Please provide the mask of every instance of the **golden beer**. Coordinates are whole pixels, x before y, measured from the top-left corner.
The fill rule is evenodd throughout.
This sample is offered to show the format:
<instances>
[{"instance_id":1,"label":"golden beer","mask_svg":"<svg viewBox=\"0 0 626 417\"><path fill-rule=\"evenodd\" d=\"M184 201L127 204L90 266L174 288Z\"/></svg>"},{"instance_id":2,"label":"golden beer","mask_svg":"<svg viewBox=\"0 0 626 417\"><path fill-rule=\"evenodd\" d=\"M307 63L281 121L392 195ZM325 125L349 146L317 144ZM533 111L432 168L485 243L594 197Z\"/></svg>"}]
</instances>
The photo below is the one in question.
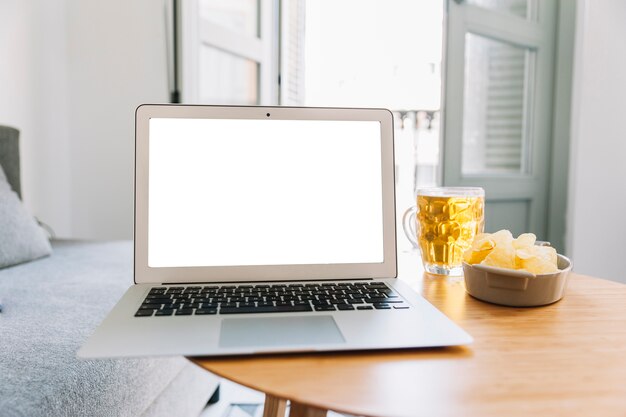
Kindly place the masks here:
<instances>
[{"instance_id":1,"label":"golden beer","mask_svg":"<svg viewBox=\"0 0 626 417\"><path fill-rule=\"evenodd\" d=\"M420 248L423 262L426 270L430 273L448 275L456 275L461 273L463 254L470 247L476 234L481 233L484 227L484 191L475 188L469 189L456 188L450 191L443 188L437 192L426 190L419 190L417 198L417 210L416 219L418 244ZM474 192L470 190L480 190Z\"/></svg>"}]
</instances>

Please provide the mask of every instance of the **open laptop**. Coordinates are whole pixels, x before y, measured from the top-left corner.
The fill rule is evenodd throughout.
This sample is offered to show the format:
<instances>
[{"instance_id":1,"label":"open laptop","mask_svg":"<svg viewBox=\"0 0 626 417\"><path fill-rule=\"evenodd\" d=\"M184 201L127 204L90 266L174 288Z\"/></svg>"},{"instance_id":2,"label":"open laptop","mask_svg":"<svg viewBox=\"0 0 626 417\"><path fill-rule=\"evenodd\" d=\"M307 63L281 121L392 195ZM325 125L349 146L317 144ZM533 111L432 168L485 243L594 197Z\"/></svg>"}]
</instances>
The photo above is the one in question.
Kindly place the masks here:
<instances>
[{"instance_id":1,"label":"open laptop","mask_svg":"<svg viewBox=\"0 0 626 417\"><path fill-rule=\"evenodd\" d=\"M136 112L135 233L134 284L77 353L79 357L94 358L163 355L225 355L284 352L361 350L447 346L472 343L471 337L397 278L394 182L393 115L386 109L367 109L166 105L141 105Z\"/></svg>"}]
</instances>

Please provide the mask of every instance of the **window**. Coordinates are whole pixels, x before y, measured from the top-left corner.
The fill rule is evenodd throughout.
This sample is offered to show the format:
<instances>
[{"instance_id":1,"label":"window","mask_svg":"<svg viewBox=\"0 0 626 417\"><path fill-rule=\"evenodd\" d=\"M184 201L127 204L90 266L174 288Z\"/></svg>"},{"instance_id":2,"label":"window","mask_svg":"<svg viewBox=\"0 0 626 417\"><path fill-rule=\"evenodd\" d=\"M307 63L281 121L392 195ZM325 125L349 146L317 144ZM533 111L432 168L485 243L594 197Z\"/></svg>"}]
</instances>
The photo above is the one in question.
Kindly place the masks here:
<instances>
[{"instance_id":1,"label":"window","mask_svg":"<svg viewBox=\"0 0 626 417\"><path fill-rule=\"evenodd\" d=\"M395 113L397 204L399 212L414 204L416 187L436 185L440 180L440 140L442 45L444 0L340 0L292 0L279 2L246 0L196 0L183 3L183 44L183 102L215 104L275 104L305 106L371 107L388 108ZM255 14L259 25L255 27Z\"/></svg>"},{"instance_id":2,"label":"window","mask_svg":"<svg viewBox=\"0 0 626 417\"><path fill-rule=\"evenodd\" d=\"M277 59L277 7L273 1L267 0L190 0L180 2L182 18L181 32L182 38L182 101L188 103L253 105L258 104L273 104L277 103L278 89L276 82L278 78Z\"/></svg>"},{"instance_id":3,"label":"window","mask_svg":"<svg viewBox=\"0 0 626 417\"><path fill-rule=\"evenodd\" d=\"M298 48L284 49L282 58L291 64L282 73L298 73L298 84L283 84L283 91L288 87L290 96L297 97L295 103L309 106L382 107L392 110L395 115L396 170L398 211L415 204L414 192L417 187L435 185L439 179L439 167L442 41L444 2L429 0L390 0L386 1L366 0L316 0L301 2L299 18L302 37L298 39ZM295 38L290 33L288 41Z\"/></svg>"},{"instance_id":4,"label":"window","mask_svg":"<svg viewBox=\"0 0 626 417\"><path fill-rule=\"evenodd\" d=\"M308 0L191 0L182 2L191 23L184 31L183 49L187 48L186 69L183 73L183 100L192 103L259 104L388 108L395 113L397 204L399 211L413 204L415 188L437 184L483 186L486 190L488 231L506 227L514 232L532 231L547 240L547 218L549 197L553 80L558 4L557 0ZM443 43L444 17L446 21L445 49ZM550 239L558 245L562 238L557 236Z\"/></svg>"}]
</instances>

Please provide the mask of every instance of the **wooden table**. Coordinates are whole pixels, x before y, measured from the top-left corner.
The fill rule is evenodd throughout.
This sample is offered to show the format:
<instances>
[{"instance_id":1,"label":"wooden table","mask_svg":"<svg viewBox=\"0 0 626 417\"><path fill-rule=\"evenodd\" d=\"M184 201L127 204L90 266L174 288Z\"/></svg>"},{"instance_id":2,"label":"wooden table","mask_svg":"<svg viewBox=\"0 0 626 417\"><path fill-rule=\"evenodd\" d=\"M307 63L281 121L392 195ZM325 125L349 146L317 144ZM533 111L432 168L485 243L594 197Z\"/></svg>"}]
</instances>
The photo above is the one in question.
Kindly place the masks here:
<instances>
[{"instance_id":1,"label":"wooden table","mask_svg":"<svg viewBox=\"0 0 626 417\"><path fill-rule=\"evenodd\" d=\"M291 401L291 417L324 416L327 410L367 416L464 416L507 416L626 416L626 285L572 273L564 299L549 306L534 308L512 308L493 305L476 300L466 294L462 279L435 277L425 273L407 279L416 290L474 337L474 344L464 347L384 352L309 354L230 358L192 358L198 365L222 377L266 393L265 417L285 416L286 399Z\"/></svg>"}]
</instances>

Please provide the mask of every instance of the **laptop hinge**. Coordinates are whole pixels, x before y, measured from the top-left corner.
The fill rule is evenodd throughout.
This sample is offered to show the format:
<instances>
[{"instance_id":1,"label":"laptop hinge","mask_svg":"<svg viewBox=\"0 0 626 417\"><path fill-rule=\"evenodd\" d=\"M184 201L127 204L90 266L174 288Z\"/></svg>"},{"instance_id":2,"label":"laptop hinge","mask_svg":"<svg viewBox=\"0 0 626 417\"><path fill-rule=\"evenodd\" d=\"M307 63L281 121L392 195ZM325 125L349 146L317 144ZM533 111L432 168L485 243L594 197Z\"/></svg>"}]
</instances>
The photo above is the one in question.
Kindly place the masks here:
<instances>
[{"instance_id":1,"label":"laptop hinge","mask_svg":"<svg viewBox=\"0 0 626 417\"><path fill-rule=\"evenodd\" d=\"M355 281L359 281L372 280L375 278L349 278L333 279L328 278L324 279L297 280L273 280L251 281L214 281L192 282L165 282L158 284L153 285L182 285L205 284L227 284L248 283L252 283L256 282L261 283L270 283L293 282L326 282Z\"/></svg>"}]
</instances>

